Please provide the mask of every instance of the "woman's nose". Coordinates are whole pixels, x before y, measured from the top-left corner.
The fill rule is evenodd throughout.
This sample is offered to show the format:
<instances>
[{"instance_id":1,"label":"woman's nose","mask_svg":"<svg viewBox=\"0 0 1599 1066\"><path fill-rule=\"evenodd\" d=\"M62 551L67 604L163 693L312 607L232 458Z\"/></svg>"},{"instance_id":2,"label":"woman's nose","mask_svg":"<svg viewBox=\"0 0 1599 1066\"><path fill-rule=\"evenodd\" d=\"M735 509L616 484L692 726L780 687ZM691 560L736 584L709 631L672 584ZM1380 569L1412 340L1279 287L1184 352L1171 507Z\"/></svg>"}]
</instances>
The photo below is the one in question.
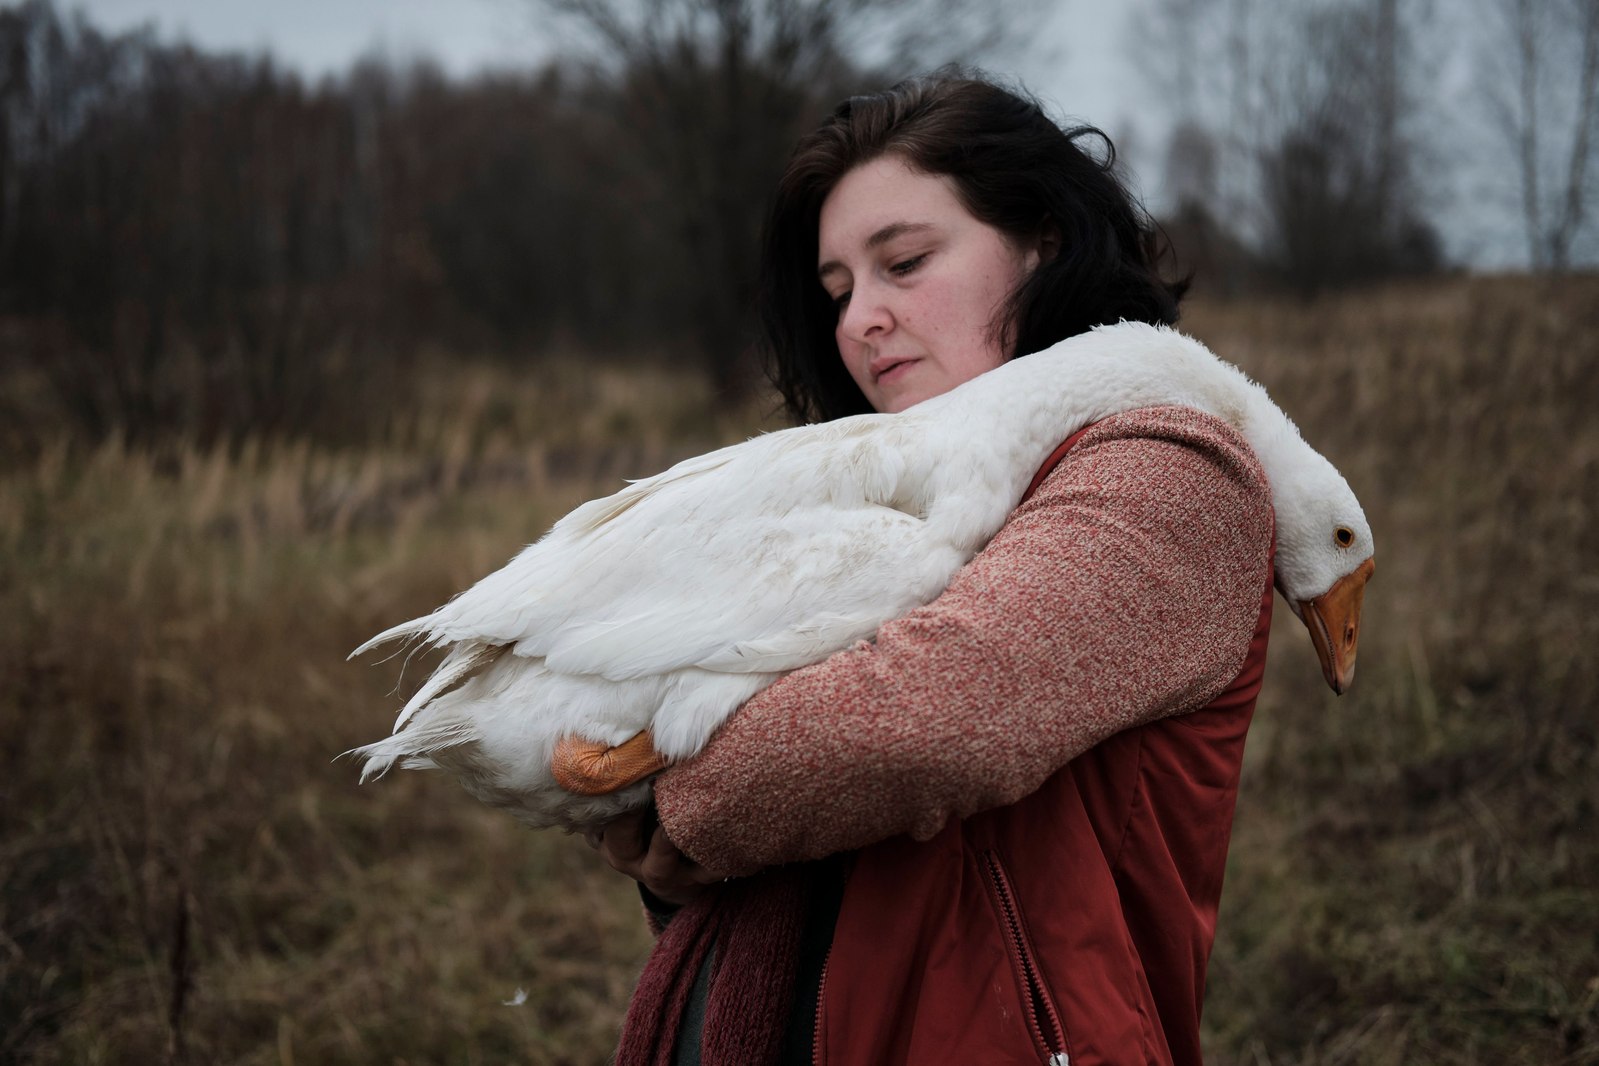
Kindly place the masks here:
<instances>
[{"instance_id":1,"label":"woman's nose","mask_svg":"<svg viewBox=\"0 0 1599 1066\"><path fill-rule=\"evenodd\" d=\"M893 315L881 295L868 288L864 292L857 288L851 295L840 323L840 332L851 340L866 341L890 330L893 324Z\"/></svg>"}]
</instances>

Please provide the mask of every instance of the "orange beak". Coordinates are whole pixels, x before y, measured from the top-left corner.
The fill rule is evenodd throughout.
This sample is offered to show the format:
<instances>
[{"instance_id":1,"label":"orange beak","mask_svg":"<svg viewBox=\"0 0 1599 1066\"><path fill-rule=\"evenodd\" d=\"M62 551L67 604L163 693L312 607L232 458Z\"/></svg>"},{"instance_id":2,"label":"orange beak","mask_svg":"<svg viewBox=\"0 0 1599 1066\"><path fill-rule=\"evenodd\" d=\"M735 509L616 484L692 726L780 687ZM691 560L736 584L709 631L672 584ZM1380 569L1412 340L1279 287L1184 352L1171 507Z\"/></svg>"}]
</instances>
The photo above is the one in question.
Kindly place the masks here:
<instances>
[{"instance_id":1,"label":"orange beak","mask_svg":"<svg viewBox=\"0 0 1599 1066\"><path fill-rule=\"evenodd\" d=\"M1326 680L1336 694L1342 694L1351 684L1355 669L1360 621L1365 587L1375 572L1374 560L1368 559L1354 571L1342 578L1323 594L1309 601L1299 601L1302 618L1308 628Z\"/></svg>"},{"instance_id":2,"label":"orange beak","mask_svg":"<svg viewBox=\"0 0 1599 1066\"><path fill-rule=\"evenodd\" d=\"M642 731L616 747L568 736L558 741L552 757L552 774L558 786L572 793L591 796L609 794L642 780L665 768L669 762L656 752L649 731Z\"/></svg>"}]
</instances>

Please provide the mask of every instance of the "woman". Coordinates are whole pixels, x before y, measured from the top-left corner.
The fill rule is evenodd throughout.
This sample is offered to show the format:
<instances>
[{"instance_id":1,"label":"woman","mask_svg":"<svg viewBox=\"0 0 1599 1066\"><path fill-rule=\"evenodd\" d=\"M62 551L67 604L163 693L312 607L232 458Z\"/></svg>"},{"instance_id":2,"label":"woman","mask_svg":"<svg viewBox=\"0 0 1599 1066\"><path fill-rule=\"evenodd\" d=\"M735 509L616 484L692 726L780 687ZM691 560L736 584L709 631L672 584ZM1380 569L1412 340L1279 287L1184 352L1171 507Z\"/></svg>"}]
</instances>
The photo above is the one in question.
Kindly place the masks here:
<instances>
[{"instance_id":1,"label":"woman","mask_svg":"<svg viewBox=\"0 0 1599 1066\"><path fill-rule=\"evenodd\" d=\"M876 639L793 674L747 702L698 757L657 779L658 821L619 820L594 839L614 866L641 881L651 910L670 919L634 996L618 1062L1040 1063L1199 1062L1199 1015L1244 739L1263 667L1271 600L1272 517L1266 480L1242 439L1219 421L1187 409L1159 408L1110 417L1068 440L994 540L933 603L883 627ZM763 316L780 386L796 416L827 419L869 410L896 411L1101 322L1173 322L1181 287L1161 282L1152 259L1152 228L1110 170L1077 147L1096 130L1061 131L1034 103L983 81L941 75L847 101L798 147L778 191L763 256Z\"/></svg>"}]
</instances>

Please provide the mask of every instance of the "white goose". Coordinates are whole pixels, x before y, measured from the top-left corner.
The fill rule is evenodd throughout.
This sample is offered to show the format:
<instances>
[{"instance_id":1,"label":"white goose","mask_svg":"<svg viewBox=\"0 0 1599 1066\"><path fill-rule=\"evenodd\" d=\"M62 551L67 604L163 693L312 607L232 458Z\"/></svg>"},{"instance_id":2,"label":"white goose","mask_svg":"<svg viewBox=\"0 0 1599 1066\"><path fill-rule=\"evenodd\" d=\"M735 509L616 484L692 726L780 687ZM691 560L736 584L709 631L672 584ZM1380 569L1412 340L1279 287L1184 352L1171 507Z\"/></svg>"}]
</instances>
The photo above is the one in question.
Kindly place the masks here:
<instances>
[{"instance_id":1,"label":"white goose","mask_svg":"<svg viewBox=\"0 0 1599 1066\"><path fill-rule=\"evenodd\" d=\"M1373 571L1371 529L1347 482L1300 434L1260 387L1198 343L1170 329L1125 323L1095 330L998 368L899 414L859 416L767 434L693 459L576 509L509 563L436 611L382 632L351 655L401 637L450 648L446 659L401 711L392 736L353 751L364 760L363 781L401 765L452 770L471 794L535 827L593 825L647 801L650 773L697 752L732 710L783 674L875 634L881 624L933 599L1001 527L1045 456L1075 430L1114 413L1163 403L1195 407L1229 422L1249 441L1270 480L1277 519L1276 585L1309 628L1329 684L1340 693L1352 678L1364 586Z\"/></svg>"}]
</instances>

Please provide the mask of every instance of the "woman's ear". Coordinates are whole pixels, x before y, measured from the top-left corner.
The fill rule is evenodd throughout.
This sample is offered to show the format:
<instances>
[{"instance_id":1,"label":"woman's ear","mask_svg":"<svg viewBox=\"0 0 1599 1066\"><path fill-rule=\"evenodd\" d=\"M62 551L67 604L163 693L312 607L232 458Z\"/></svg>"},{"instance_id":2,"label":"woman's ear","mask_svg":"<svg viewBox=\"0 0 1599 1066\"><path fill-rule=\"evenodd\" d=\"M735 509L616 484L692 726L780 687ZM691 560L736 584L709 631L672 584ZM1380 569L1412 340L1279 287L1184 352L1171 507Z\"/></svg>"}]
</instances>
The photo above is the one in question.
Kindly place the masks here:
<instances>
[{"instance_id":1,"label":"woman's ear","mask_svg":"<svg viewBox=\"0 0 1599 1066\"><path fill-rule=\"evenodd\" d=\"M1061 244L1059 227L1050 221L1045 221L1036 233L1024 241L1012 244L1023 257L1025 273L1030 274L1041 266L1052 261L1059 252Z\"/></svg>"},{"instance_id":2,"label":"woman's ear","mask_svg":"<svg viewBox=\"0 0 1599 1066\"><path fill-rule=\"evenodd\" d=\"M1062 242L1059 226L1052 221L1046 221L1040 229L1037 243L1037 247L1040 263L1049 263L1059 254Z\"/></svg>"}]
</instances>

